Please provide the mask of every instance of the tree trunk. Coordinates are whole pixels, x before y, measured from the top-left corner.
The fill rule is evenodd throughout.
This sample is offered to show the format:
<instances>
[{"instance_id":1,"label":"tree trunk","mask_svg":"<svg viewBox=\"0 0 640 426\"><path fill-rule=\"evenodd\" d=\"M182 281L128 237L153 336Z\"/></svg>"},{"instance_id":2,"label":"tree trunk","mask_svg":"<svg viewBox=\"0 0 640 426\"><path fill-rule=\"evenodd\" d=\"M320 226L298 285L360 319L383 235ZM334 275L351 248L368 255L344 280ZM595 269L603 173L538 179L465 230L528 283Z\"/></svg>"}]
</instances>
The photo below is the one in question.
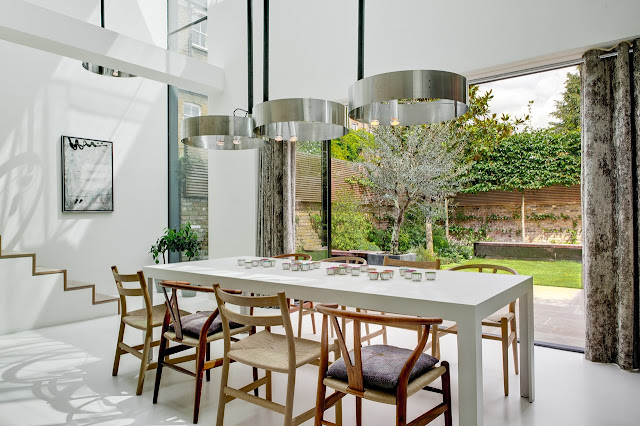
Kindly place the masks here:
<instances>
[{"instance_id":1,"label":"tree trunk","mask_svg":"<svg viewBox=\"0 0 640 426\"><path fill-rule=\"evenodd\" d=\"M433 237L433 233L432 224L428 218L425 223L425 232L426 244L426 248L429 253L433 255L434 253Z\"/></svg>"},{"instance_id":2,"label":"tree trunk","mask_svg":"<svg viewBox=\"0 0 640 426\"><path fill-rule=\"evenodd\" d=\"M448 207L448 198L445 197L445 202L444 200L445 206L444 204L445 210L445 237L448 242L449 240L449 226Z\"/></svg>"},{"instance_id":3,"label":"tree trunk","mask_svg":"<svg viewBox=\"0 0 640 426\"><path fill-rule=\"evenodd\" d=\"M522 238L522 242L526 242L525 221L525 198L524 191L522 191L521 206L521 220Z\"/></svg>"}]
</instances>

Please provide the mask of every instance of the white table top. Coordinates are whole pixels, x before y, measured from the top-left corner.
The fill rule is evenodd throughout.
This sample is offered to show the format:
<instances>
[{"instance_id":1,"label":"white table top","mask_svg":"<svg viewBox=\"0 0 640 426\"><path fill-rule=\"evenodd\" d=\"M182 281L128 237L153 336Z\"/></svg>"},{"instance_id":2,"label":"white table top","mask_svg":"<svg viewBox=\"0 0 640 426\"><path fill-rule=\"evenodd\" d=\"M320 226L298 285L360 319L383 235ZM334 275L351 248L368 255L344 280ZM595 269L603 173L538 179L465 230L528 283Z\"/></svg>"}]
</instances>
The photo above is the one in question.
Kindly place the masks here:
<instances>
[{"instance_id":1,"label":"white table top","mask_svg":"<svg viewBox=\"0 0 640 426\"><path fill-rule=\"evenodd\" d=\"M424 315L425 304L452 305L480 310L477 314L488 315L504 306L504 293L512 293L508 300L514 300L532 284L532 277L516 275L463 272L436 271L436 280L415 282L399 276L396 267L374 266L377 270L392 269L396 271L393 278L387 281L369 279L365 272L359 276L343 275L329 276L326 272L326 267L339 265L335 263L322 262L320 269L305 271L282 270L282 264L285 260L278 259L275 267L267 268L260 266L247 269L237 264L237 259L258 259L251 257L232 257L144 267L146 277L170 280L187 280L194 284L209 285L219 282L223 287L266 293L284 291L290 298L303 298L320 302L333 302L366 308L384 310L391 312ZM498 295L502 295L496 303L491 302ZM443 313L439 309L431 314L439 315ZM384 299L385 306L379 306L379 301ZM455 319L456 314L445 317ZM398 309L397 304L405 305Z\"/></svg>"}]
</instances>

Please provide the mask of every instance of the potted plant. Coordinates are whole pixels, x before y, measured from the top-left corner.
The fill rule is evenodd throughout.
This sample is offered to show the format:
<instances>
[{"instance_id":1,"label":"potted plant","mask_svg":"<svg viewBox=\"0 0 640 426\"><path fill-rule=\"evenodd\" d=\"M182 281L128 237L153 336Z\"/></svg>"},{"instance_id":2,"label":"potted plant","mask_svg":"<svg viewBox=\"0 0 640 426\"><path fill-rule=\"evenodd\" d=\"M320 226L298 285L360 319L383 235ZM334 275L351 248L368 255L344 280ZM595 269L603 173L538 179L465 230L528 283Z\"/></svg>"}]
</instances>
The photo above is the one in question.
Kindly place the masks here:
<instances>
[{"instance_id":1,"label":"potted plant","mask_svg":"<svg viewBox=\"0 0 640 426\"><path fill-rule=\"evenodd\" d=\"M167 263L166 253L171 252L182 253L189 261L198 256L198 238L196 233L192 230L190 222L187 222L178 229L165 228L164 233L151 247L150 251L156 264L160 263L161 256L163 263ZM183 297L194 297L197 292L186 291L182 290ZM160 293L162 290L156 282L156 291Z\"/></svg>"}]
</instances>

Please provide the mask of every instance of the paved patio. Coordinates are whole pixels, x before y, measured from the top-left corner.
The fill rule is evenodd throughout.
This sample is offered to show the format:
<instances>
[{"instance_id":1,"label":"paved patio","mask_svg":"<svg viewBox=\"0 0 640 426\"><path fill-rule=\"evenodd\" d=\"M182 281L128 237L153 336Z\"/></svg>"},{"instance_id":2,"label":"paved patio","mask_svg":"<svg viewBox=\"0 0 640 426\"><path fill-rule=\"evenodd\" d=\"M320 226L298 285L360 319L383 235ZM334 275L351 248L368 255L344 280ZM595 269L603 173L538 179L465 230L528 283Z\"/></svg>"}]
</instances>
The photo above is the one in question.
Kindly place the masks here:
<instances>
[{"instance_id":1,"label":"paved patio","mask_svg":"<svg viewBox=\"0 0 640 426\"><path fill-rule=\"evenodd\" d=\"M540 286L534 286L535 341L545 342L583 348L585 344L585 323L584 300L584 290L567 288Z\"/></svg>"}]
</instances>

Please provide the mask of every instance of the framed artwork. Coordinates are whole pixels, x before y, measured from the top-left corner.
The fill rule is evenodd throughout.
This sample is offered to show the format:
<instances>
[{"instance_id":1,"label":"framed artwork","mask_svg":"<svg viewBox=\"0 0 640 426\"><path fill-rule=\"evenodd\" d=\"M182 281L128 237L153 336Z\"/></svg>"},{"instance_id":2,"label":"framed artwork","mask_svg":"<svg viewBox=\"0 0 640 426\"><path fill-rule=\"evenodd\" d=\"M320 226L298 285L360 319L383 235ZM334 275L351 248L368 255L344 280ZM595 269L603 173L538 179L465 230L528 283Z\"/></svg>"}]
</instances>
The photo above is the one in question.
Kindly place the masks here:
<instances>
[{"instance_id":1,"label":"framed artwork","mask_svg":"<svg viewBox=\"0 0 640 426\"><path fill-rule=\"evenodd\" d=\"M62 212L113 212L113 142L74 137L61 136L62 156Z\"/></svg>"}]
</instances>

